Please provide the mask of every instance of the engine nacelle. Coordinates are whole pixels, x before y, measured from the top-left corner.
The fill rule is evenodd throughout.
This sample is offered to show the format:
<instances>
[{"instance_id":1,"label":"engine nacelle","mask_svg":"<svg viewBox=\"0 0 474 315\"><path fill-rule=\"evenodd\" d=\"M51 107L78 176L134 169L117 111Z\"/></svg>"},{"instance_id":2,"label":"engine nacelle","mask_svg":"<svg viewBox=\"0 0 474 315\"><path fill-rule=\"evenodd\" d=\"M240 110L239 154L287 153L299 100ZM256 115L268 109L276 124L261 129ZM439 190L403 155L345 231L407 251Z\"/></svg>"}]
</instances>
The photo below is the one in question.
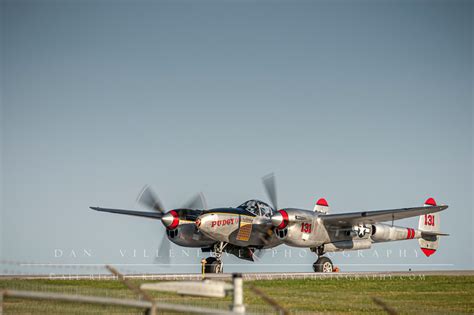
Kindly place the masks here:
<instances>
[{"instance_id":1,"label":"engine nacelle","mask_svg":"<svg viewBox=\"0 0 474 315\"><path fill-rule=\"evenodd\" d=\"M171 230L166 230L167 238L172 242L180 246L189 247L204 247L209 246L215 243L215 240L212 239L199 232L194 224L190 223L184 223L178 225L175 229Z\"/></svg>"},{"instance_id":2,"label":"engine nacelle","mask_svg":"<svg viewBox=\"0 0 474 315\"><path fill-rule=\"evenodd\" d=\"M395 226L391 226L384 224L373 224L372 227L372 232L371 239L375 242L395 241L398 240L411 239L415 237L416 232L414 229L402 227Z\"/></svg>"},{"instance_id":3,"label":"engine nacelle","mask_svg":"<svg viewBox=\"0 0 474 315\"><path fill-rule=\"evenodd\" d=\"M169 240L178 245L186 247L203 247L210 246L216 242L202 233L200 233L196 225L198 222L194 222L201 213L200 211L187 209L176 209L168 212L162 217L162 221L166 228L166 233Z\"/></svg>"},{"instance_id":4,"label":"engine nacelle","mask_svg":"<svg viewBox=\"0 0 474 315\"><path fill-rule=\"evenodd\" d=\"M299 209L288 208L280 210L272 216L272 223L275 228L275 233L279 239L283 240L284 243L291 246L300 247L306 247L317 246L316 242L322 238L317 236L319 232L317 219L319 213L311 211Z\"/></svg>"}]
</instances>

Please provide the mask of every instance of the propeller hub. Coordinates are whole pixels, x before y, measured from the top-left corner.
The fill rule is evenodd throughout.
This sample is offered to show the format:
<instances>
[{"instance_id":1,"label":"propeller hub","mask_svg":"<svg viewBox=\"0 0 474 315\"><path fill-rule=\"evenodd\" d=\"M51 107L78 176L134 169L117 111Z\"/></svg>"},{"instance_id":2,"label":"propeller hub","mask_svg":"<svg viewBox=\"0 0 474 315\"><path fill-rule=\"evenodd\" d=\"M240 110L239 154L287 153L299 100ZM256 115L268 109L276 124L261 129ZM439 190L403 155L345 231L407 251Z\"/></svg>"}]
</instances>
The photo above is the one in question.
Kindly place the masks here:
<instances>
[{"instance_id":1,"label":"propeller hub","mask_svg":"<svg viewBox=\"0 0 474 315\"><path fill-rule=\"evenodd\" d=\"M163 224L168 230L172 230L176 228L179 224L179 218L178 213L174 210L172 210L165 214L164 214L161 220Z\"/></svg>"},{"instance_id":2,"label":"propeller hub","mask_svg":"<svg viewBox=\"0 0 474 315\"><path fill-rule=\"evenodd\" d=\"M288 225L289 221L288 213L284 210L280 210L274 214L271 219L272 221L273 226L274 226L278 229L283 229Z\"/></svg>"}]
</instances>

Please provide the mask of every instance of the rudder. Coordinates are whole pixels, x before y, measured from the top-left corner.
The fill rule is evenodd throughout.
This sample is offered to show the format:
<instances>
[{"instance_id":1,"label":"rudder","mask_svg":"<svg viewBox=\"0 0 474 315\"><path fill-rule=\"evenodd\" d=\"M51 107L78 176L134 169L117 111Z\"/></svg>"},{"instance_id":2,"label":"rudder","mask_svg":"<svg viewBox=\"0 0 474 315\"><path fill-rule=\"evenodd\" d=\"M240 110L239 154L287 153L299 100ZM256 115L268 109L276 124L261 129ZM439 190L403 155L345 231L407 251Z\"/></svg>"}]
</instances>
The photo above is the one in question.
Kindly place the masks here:
<instances>
[{"instance_id":1,"label":"rudder","mask_svg":"<svg viewBox=\"0 0 474 315\"><path fill-rule=\"evenodd\" d=\"M421 237L418 240L420 247L424 254L428 257L435 253L438 248L439 244L439 235L428 234L431 233L440 233L440 217L438 212L436 213L424 214L419 217L419 224L418 228L422 233ZM428 198L425 202L424 206L428 207L437 205L433 198ZM425 233L422 232L429 232Z\"/></svg>"}]
</instances>

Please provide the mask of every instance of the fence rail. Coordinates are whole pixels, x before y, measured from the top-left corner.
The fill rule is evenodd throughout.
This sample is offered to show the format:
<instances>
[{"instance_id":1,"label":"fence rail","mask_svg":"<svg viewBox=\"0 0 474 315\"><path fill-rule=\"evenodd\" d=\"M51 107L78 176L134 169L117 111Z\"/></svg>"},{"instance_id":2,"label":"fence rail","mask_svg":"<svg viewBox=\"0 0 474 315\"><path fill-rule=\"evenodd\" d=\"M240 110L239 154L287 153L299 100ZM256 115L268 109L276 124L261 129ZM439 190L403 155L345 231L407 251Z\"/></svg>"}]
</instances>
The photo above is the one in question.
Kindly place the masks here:
<instances>
[{"instance_id":1,"label":"fence rail","mask_svg":"<svg viewBox=\"0 0 474 315\"><path fill-rule=\"evenodd\" d=\"M243 304L242 278L240 274L234 275L233 288L234 296L233 305L231 305L231 310L217 309L192 305L183 305L160 302L155 299L147 292L143 290L138 286L130 281L114 267L108 265L104 267L112 274L111 276L121 281L138 299L95 296L76 294L70 294L54 292L44 292L25 290L6 289L0 290L0 315L3 315L3 305L6 298L17 298L35 300L45 300L92 304L138 308L144 309L146 314L151 315L155 315L157 311L166 311L203 314L240 314L245 313L245 307ZM238 298L234 295L237 291Z\"/></svg>"},{"instance_id":2,"label":"fence rail","mask_svg":"<svg viewBox=\"0 0 474 315\"><path fill-rule=\"evenodd\" d=\"M49 300L82 303L119 306L145 309L146 313L150 314L152 307L155 306L157 310L179 312L205 314L225 314L234 315L239 314L231 311L213 309L194 306L180 305L158 302L153 303L149 301L141 300L126 299L105 297L74 295L57 293L15 290L5 290L0 292L0 314L3 314L2 302L6 297L30 299L35 300Z\"/></svg>"},{"instance_id":3,"label":"fence rail","mask_svg":"<svg viewBox=\"0 0 474 315\"><path fill-rule=\"evenodd\" d=\"M77 266L79 270L87 270L95 273L93 275L81 274L76 275L66 274L61 275L56 272L73 271L76 266L68 266L31 263L7 260L0 260L4 274L0 276L0 280L37 280L41 279L54 280L113 280L121 282L127 290L118 290L109 291L104 287L99 286L94 288L69 286L61 287L61 291L57 291L52 283L44 283L38 288L25 282L21 283L12 282L12 286L0 287L0 315L3 314L3 307L15 307L15 303L6 305L5 299L14 298L29 300L41 300L50 302L41 306L35 304L25 303L25 306L42 307L57 307L50 304L54 301L84 304L86 310L86 305L98 305L114 307L126 307L143 309L147 315L154 315L159 311L165 311L185 313L226 314L262 313L270 314L276 311L281 314L287 314L285 310L279 306L271 303L271 299L263 294L258 294L264 303L260 304L245 305L243 299L243 280L254 280L247 275L237 274L206 274L205 278L213 284L220 281L232 281L232 285L227 289L225 295L232 293L232 300L222 298L206 301L184 298L182 294L171 294L167 291L163 294L157 295L141 289L137 281L142 280L174 281L179 280L183 281L181 285L186 285L185 280L202 284L203 274L138 274L128 269L107 265ZM37 266L58 269L47 275L18 272L16 268L33 267ZM202 293L209 288L203 287L197 295L193 290L193 295L203 296ZM184 296L189 296L185 292Z\"/></svg>"}]
</instances>

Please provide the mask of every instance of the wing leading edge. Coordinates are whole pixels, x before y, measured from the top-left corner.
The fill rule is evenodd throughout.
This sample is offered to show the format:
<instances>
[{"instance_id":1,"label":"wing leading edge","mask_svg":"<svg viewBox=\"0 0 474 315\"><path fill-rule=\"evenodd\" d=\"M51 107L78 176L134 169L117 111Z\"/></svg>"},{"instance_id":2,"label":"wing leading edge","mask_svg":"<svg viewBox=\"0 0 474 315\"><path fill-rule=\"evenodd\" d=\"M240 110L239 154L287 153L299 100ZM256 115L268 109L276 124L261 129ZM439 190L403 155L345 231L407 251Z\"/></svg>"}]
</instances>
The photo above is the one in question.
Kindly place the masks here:
<instances>
[{"instance_id":1,"label":"wing leading edge","mask_svg":"<svg viewBox=\"0 0 474 315\"><path fill-rule=\"evenodd\" d=\"M385 210L366 211L349 213L321 215L320 217L326 225L346 226L364 223L370 224L375 223L403 219L441 211L447 209L448 205L442 205L438 206L424 206L420 207L404 208Z\"/></svg>"},{"instance_id":2,"label":"wing leading edge","mask_svg":"<svg viewBox=\"0 0 474 315\"><path fill-rule=\"evenodd\" d=\"M129 215L134 216L145 217L155 219L160 219L163 215L162 213L156 212L146 212L129 210L115 209L108 208L94 207L90 207L90 209L102 212L106 212L113 213Z\"/></svg>"}]
</instances>

